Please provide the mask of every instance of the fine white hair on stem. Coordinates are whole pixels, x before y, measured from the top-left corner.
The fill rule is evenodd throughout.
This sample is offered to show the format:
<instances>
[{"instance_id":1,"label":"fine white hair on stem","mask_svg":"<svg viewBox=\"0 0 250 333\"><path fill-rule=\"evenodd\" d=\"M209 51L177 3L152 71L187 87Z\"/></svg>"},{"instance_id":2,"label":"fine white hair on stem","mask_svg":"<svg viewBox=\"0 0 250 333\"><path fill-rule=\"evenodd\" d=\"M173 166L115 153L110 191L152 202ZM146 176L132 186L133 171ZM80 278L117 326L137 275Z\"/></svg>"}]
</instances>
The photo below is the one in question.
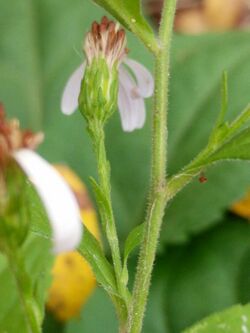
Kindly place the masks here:
<instances>
[{"instance_id":1,"label":"fine white hair on stem","mask_svg":"<svg viewBox=\"0 0 250 333\"><path fill-rule=\"evenodd\" d=\"M68 185L60 174L44 159L36 153L28 149L20 149L14 153L14 158L26 174L33 184L43 203L50 221L53 233L53 249L54 253L60 253L73 250L77 247L81 240L83 228L81 220L79 207L75 197Z\"/></svg>"}]
</instances>

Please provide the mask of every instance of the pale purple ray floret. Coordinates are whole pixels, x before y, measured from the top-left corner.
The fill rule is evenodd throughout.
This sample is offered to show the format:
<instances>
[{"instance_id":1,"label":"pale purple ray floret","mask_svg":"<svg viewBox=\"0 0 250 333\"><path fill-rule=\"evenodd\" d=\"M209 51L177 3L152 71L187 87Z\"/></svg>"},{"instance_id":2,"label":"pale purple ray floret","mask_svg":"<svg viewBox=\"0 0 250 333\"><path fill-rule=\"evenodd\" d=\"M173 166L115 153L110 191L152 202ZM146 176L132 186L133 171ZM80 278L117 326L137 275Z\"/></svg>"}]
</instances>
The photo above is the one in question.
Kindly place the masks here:
<instances>
[{"instance_id":1,"label":"pale purple ray floret","mask_svg":"<svg viewBox=\"0 0 250 333\"><path fill-rule=\"evenodd\" d=\"M146 115L144 99L152 96L154 89L154 81L150 72L140 63L127 57L126 56L118 67L119 75L118 107L120 115L122 127L124 131L129 132L133 131L133 130L142 128L145 122ZM78 98L80 91L81 81L84 75L86 66L86 62L85 62L76 69L70 77L64 89L61 102L61 109L64 114L69 115L73 113L78 108Z\"/></svg>"}]
</instances>

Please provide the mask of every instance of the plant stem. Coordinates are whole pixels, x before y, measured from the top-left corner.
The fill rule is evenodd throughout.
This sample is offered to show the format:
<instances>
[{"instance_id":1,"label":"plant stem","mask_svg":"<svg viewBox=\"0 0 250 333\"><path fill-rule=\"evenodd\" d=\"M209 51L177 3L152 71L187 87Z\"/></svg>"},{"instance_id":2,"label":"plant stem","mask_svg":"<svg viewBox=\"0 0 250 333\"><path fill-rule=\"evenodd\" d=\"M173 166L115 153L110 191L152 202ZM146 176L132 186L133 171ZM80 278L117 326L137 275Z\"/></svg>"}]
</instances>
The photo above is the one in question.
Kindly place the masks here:
<instances>
[{"instance_id":1,"label":"plant stem","mask_svg":"<svg viewBox=\"0 0 250 333\"><path fill-rule=\"evenodd\" d=\"M117 234L111 202L110 176L110 170L109 163L107 159L104 141L105 139L104 131L102 127L103 126L99 126L98 135L95 135L95 149L97 161L98 173L100 186L107 201L109 206L109 211L106 211L106 217L104 222L108 240L111 250L112 254L112 258L114 263L115 272L119 275L122 271L122 267L120 253L118 238Z\"/></svg>"},{"instance_id":2,"label":"plant stem","mask_svg":"<svg viewBox=\"0 0 250 333\"><path fill-rule=\"evenodd\" d=\"M156 57L155 72L155 88L153 126L152 159L151 186L149 208L147 214L143 240L140 251L139 259L132 298L132 302L129 313L128 328L128 333L141 333L142 325L148 295L151 277L157 246L161 226L166 202L165 190L166 188L166 171L167 149L167 116L168 102L169 80L170 54L170 49L173 26L176 4L176 0L164 1L164 6L162 14L162 20L160 25L159 36L161 49Z\"/></svg>"},{"instance_id":3,"label":"plant stem","mask_svg":"<svg viewBox=\"0 0 250 333\"><path fill-rule=\"evenodd\" d=\"M100 211L102 219L104 229L107 237L111 252L116 278L117 287L120 295L122 299L118 299L115 305L117 310L121 326L123 327L127 319L127 304L126 306L127 291L126 286L123 285L121 281L122 268L122 264L119 246L119 242L116 229L114 216L111 201L110 171L109 163L107 159L105 145L105 135L103 125L98 123L94 123L95 130L91 131L93 140L94 148L97 160L97 164L100 187L103 194L105 198L106 204L100 206Z\"/></svg>"}]
</instances>

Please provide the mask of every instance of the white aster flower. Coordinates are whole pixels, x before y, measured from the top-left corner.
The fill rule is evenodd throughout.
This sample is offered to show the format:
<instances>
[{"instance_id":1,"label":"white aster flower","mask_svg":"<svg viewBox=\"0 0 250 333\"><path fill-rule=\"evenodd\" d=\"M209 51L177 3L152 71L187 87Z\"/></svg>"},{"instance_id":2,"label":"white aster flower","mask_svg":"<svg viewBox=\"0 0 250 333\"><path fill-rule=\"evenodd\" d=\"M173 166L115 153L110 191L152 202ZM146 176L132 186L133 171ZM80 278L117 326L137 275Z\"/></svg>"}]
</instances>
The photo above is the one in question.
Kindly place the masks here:
<instances>
[{"instance_id":1,"label":"white aster flower","mask_svg":"<svg viewBox=\"0 0 250 333\"><path fill-rule=\"evenodd\" d=\"M42 141L43 137L42 133L34 134L29 131L22 131L17 120L6 121L2 106L0 104L0 171L7 167L10 160L14 158L29 179L33 184L46 210L49 220L51 224L53 240L53 249L54 253L59 253L73 250L77 247L81 239L83 230L79 207L76 199L68 185L60 174L44 159L32 150Z\"/></svg>"},{"instance_id":2,"label":"white aster flower","mask_svg":"<svg viewBox=\"0 0 250 333\"><path fill-rule=\"evenodd\" d=\"M84 46L84 50L86 55L87 60L75 70L68 80L64 89L61 101L61 108L63 113L67 115L71 114L77 109L78 103L78 97L80 93L81 83L85 73L86 66L90 65L93 60L98 57L105 58L110 68L117 66L119 73L118 107L121 119L122 127L124 131L129 132L143 127L146 115L144 99L152 96L154 88L154 81L150 72L140 63L127 57L126 45L125 32L111 21L104 17L100 24L94 22L91 31L87 34ZM95 83L98 87L98 82Z\"/></svg>"},{"instance_id":3,"label":"white aster flower","mask_svg":"<svg viewBox=\"0 0 250 333\"><path fill-rule=\"evenodd\" d=\"M34 186L45 207L53 232L53 252L58 254L63 252L70 251L76 248L80 241L82 236L82 226L79 208L77 201L68 185L58 171L39 155L31 150L27 149L20 149L13 154L15 159L24 171Z\"/></svg>"}]
</instances>

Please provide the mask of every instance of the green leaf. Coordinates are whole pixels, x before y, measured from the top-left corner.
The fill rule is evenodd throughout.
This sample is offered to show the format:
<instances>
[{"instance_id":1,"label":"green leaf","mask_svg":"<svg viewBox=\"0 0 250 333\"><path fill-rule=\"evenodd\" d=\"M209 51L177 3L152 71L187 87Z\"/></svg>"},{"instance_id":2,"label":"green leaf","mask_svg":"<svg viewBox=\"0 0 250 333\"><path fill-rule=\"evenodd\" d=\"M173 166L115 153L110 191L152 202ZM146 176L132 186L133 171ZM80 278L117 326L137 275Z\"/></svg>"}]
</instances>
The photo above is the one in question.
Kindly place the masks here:
<instances>
[{"instance_id":1,"label":"green leaf","mask_svg":"<svg viewBox=\"0 0 250 333\"><path fill-rule=\"evenodd\" d=\"M244 129L244 125L249 119L250 111L248 107L230 124L224 122L225 105L224 108L220 113L207 145L194 159L191 163L186 166L181 172L173 177L173 181L175 179L180 182L181 177L191 180L193 177L186 177L189 175L196 175L214 162L226 160L250 160L249 147L249 128ZM172 181L172 188L176 188ZM228 103L224 101L223 104Z\"/></svg>"},{"instance_id":2,"label":"green leaf","mask_svg":"<svg viewBox=\"0 0 250 333\"><path fill-rule=\"evenodd\" d=\"M231 139L229 140L217 150L209 156L206 162L211 163L216 161L225 160L235 159L242 160L250 160L250 128L247 128L236 135Z\"/></svg>"},{"instance_id":3,"label":"green leaf","mask_svg":"<svg viewBox=\"0 0 250 333\"><path fill-rule=\"evenodd\" d=\"M248 121L249 123L250 117L250 105L248 105L236 118L230 125L229 132L228 134L230 135L236 133L236 131L243 127Z\"/></svg>"},{"instance_id":4,"label":"green leaf","mask_svg":"<svg viewBox=\"0 0 250 333\"><path fill-rule=\"evenodd\" d=\"M216 150L217 149L221 147L225 142L227 140L231 139L238 131L243 129L245 125L249 122L250 116L250 106L247 106L230 124L228 122L224 122L224 118L225 114L222 110L217 120L216 125L210 137L208 144L208 149ZM225 101L221 103L228 103ZM228 108L225 105L224 108Z\"/></svg>"},{"instance_id":5,"label":"green leaf","mask_svg":"<svg viewBox=\"0 0 250 333\"><path fill-rule=\"evenodd\" d=\"M178 333L205 317L209 315L239 303L244 304L250 301L250 281L247 272L250 265L250 242L250 225L241 219L233 216L225 216L224 220L220 220L218 225L199 236L194 237L189 243L184 246L172 246L167 249L164 255L162 254L156 266L165 267L165 291L161 294L165 304L165 311L170 333Z\"/></svg>"},{"instance_id":6,"label":"green leaf","mask_svg":"<svg viewBox=\"0 0 250 333\"><path fill-rule=\"evenodd\" d=\"M104 228L106 228L106 223L111 215L111 209L108 201L100 186L95 180L93 177L90 177L90 180L93 190L94 191L97 203L100 210L100 213L102 217L102 221L105 223Z\"/></svg>"},{"instance_id":7,"label":"green leaf","mask_svg":"<svg viewBox=\"0 0 250 333\"><path fill-rule=\"evenodd\" d=\"M125 242L124 251L123 267L122 278L124 282L125 286L127 284L128 280L128 275L127 262L130 254L141 244L143 236L143 232L145 225L145 223L142 223L133 229L129 234Z\"/></svg>"},{"instance_id":8,"label":"green leaf","mask_svg":"<svg viewBox=\"0 0 250 333\"><path fill-rule=\"evenodd\" d=\"M165 302L165 297L164 297L167 283L165 271L166 271L166 262L162 261L157 257L156 260L152 278L152 281L149 293L149 297L148 304L146 310L145 318L143 328L144 326L143 332L148 333L170 333L168 325L168 317L166 313Z\"/></svg>"},{"instance_id":9,"label":"green leaf","mask_svg":"<svg viewBox=\"0 0 250 333\"><path fill-rule=\"evenodd\" d=\"M103 333L103 325L99 324L105 322L105 331L112 333L117 333L118 331L116 316L113 307L106 294L101 288L98 287L82 310L79 318L73 319L66 324L65 333L86 332ZM162 273L166 267L162 265L158 265L153 275L152 285L150 289L149 301L143 331L145 333L168 333L165 328L165 323L166 319L165 315L164 302L162 295L164 291L166 282L164 273L163 275ZM134 272L136 258L132 257L129 269L132 275Z\"/></svg>"},{"instance_id":10,"label":"green leaf","mask_svg":"<svg viewBox=\"0 0 250 333\"><path fill-rule=\"evenodd\" d=\"M225 116L228 110L228 77L226 72L224 71L222 76L221 87L221 109L218 116L215 126L210 136L208 145L214 145L218 143L227 132L228 128L228 126L225 122Z\"/></svg>"},{"instance_id":11,"label":"green leaf","mask_svg":"<svg viewBox=\"0 0 250 333\"><path fill-rule=\"evenodd\" d=\"M57 320L53 315L53 314L47 311L45 315L45 317L43 323L43 333L63 333L65 332L64 328L65 324Z\"/></svg>"},{"instance_id":12,"label":"green leaf","mask_svg":"<svg viewBox=\"0 0 250 333\"><path fill-rule=\"evenodd\" d=\"M81 242L79 247L79 251L86 259L90 264L92 268L97 280L109 294L117 296L116 285L113 269L111 265L105 257L99 243L93 235L92 235L85 226L83 238Z\"/></svg>"},{"instance_id":13,"label":"green leaf","mask_svg":"<svg viewBox=\"0 0 250 333\"><path fill-rule=\"evenodd\" d=\"M228 72L228 89L229 101L227 119L233 119L237 117L239 112L249 103L249 95L250 83L247 77L250 70L250 65L247 60L250 55L250 50L248 42L249 34L231 33L233 34L212 35L184 38L175 38L173 42L174 48L172 64L169 122L169 150L168 159L170 164L168 172L171 176L188 163L205 147L215 120L218 116L218 111L221 101L220 91L221 73L226 68ZM161 234L162 239L170 243L183 242L189 239L192 234L196 234L219 221L225 208L243 195L249 185L249 165L242 163L224 163L204 172L208 181L204 183L199 183L199 176L180 193L176 197L169 207L166 213L166 221ZM237 49L240 44L241 49L240 55Z\"/></svg>"},{"instance_id":14,"label":"green leaf","mask_svg":"<svg viewBox=\"0 0 250 333\"><path fill-rule=\"evenodd\" d=\"M250 282L249 278L250 256L250 228L246 221L231 216L225 218L220 224L204 233L199 237L195 237L187 244L179 246L169 246L163 250L156 260L153 273L148 305L145 317L143 332L148 333L178 333L205 317L215 312L221 311L235 304L250 302ZM66 333L73 333L82 331L100 333L104 330L100 323L105 321L109 333L116 333L117 329L114 310L103 290L98 289L83 308L80 318L74 319L67 324ZM129 263L129 270L133 277L136 258L132 257Z\"/></svg>"},{"instance_id":15,"label":"green leaf","mask_svg":"<svg viewBox=\"0 0 250 333\"><path fill-rule=\"evenodd\" d=\"M136 247L137 247L141 244L143 235L143 231L145 226L144 222L133 229L128 236L125 243L124 252L124 262L126 263L128 258L132 251L134 251Z\"/></svg>"},{"instance_id":16,"label":"green leaf","mask_svg":"<svg viewBox=\"0 0 250 333\"><path fill-rule=\"evenodd\" d=\"M188 329L183 332L186 333L212 333L210 332L217 333L223 332L232 333L238 333L247 332L250 328L250 305L240 306L242 305L238 305L219 313L213 315L208 317L209 318L204 319L195 325Z\"/></svg>"},{"instance_id":17,"label":"green leaf","mask_svg":"<svg viewBox=\"0 0 250 333\"><path fill-rule=\"evenodd\" d=\"M104 327L102 323L105 323L105 331L111 333L115 333L118 331L117 318L113 307L106 294L101 288L97 288L93 295L90 298L90 299L83 309L80 317L72 320L68 322L66 326L65 333L88 332L103 333Z\"/></svg>"},{"instance_id":18,"label":"green leaf","mask_svg":"<svg viewBox=\"0 0 250 333\"><path fill-rule=\"evenodd\" d=\"M227 112L227 79L224 73L222 84L222 107L213 130L206 146L199 152L195 158L177 173L167 179L168 185L166 194L169 200L173 199L175 195L185 188L196 176L200 178L199 174L204 176L204 171L215 162L234 160L250 160L249 153L248 127L244 130L245 125L249 119L250 112L248 107L230 124L224 121L226 110ZM200 182L203 183L202 179ZM207 181L206 176L205 179Z\"/></svg>"},{"instance_id":19,"label":"green leaf","mask_svg":"<svg viewBox=\"0 0 250 333\"><path fill-rule=\"evenodd\" d=\"M51 242L43 237L36 233L29 232L26 240L18 249L17 253L10 252L8 258L1 254L0 257L0 276L1 296L4 301L0 302L0 332L4 332L13 333L19 331L23 333L30 333L30 326L27 319L28 313L27 307L31 307L35 313L38 322L41 326L44 314L44 306L48 288L50 281L50 273L53 257L51 253ZM44 210L40 203L40 200L34 191L32 194L32 201L28 201L30 204L30 227L34 224L44 224L48 223L47 217L44 213ZM27 188L29 191L30 185Z\"/></svg>"},{"instance_id":20,"label":"green leaf","mask_svg":"<svg viewBox=\"0 0 250 333\"><path fill-rule=\"evenodd\" d=\"M158 48L157 42L152 29L149 25L145 19L142 14L141 7L141 0L93 0L98 4L107 10L111 14L126 27L137 35L145 44L148 48L154 52L156 52Z\"/></svg>"},{"instance_id":21,"label":"green leaf","mask_svg":"<svg viewBox=\"0 0 250 333\"><path fill-rule=\"evenodd\" d=\"M218 123L220 126L223 122L226 114L228 110L228 76L226 71L224 71L222 76L221 91L221 111L220 116L218 119Z\"/></svg>"},{"instance_id":22,"label":"green leaf","mask_svg":"<svg viewBox=\"0 0 250 333\"><path fill-rule=\"evenodd\" d=\"M241 261L239 269L240 272L238 278L237 285L239 286L239 290L238 294L242 304L250 303L250 255L250 247L247 252L244 255Z\"/></svg>"}]
</instances>

